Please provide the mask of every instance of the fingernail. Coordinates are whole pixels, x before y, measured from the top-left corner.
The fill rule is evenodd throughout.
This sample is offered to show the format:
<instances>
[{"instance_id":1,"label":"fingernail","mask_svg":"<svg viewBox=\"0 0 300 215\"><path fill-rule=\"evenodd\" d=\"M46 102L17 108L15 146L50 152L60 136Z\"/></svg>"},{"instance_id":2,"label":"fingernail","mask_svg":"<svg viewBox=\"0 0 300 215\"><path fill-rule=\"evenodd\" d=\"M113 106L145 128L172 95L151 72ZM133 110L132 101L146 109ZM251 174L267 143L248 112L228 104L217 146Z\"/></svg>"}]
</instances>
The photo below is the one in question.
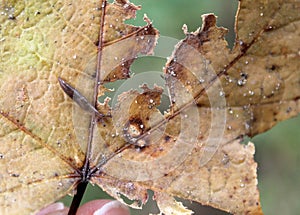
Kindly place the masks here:
<instances>
[{"instance_id":1,"label":"fingernail","mask_svg":"<svg viewBox=\"0 0 300 215\"><path fill-rule=\"evenodd\" d=\"M51 209L56 210L54 211L59 210L63 210L64 208L64 204L62 202L58 202L56 203L55 203L51 205Z\"/></svg>"},{"instance_id":2,"label":"fingernail","mask_svg":"<svg viewBox=\"0 0 300 215\"><path fill-rule=\"evenodd\" d=\"M121 215L119 214L125 215L129 215L129 211L128 207L127 207L118 201L111 201L106 204L101 208L94 212L93 215Z\"/></svg>"},{"instance_id":3,"label":"fingernail","mask_svg":"<svg viewBox=\"0 0 300 215\"><path fill-rule=\"evenodd\" d=\"M42 215L47 214L54 211L59 211L64 209L64 204L61 202L58 202L54 203L44 208L35 215Z\"/></svg>"}]
</instances>

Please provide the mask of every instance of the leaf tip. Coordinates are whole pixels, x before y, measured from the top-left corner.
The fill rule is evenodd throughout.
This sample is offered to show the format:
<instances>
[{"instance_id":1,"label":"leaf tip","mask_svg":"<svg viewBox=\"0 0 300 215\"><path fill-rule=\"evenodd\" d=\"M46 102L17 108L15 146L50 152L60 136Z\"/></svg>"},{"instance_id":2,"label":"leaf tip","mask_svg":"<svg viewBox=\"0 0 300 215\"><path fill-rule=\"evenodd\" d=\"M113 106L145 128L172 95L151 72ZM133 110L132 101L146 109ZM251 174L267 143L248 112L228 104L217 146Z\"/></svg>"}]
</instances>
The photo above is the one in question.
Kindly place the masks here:
<instances>
[{"instance_id":1,"label":"leaf tip","mask_svg":"<svg viewBox=\"0 0 300 215\"><path fill-rule=\"evenodd\" d=\"M204 14L200 17L202 17L203 24L202 27L202 31L206 31L210 28L215 26L216 24L217 16L213 15L215 14L210 13L208 14Z\"/></svg>"},{"instance_id":2,"label":"leaf tip","mask_svg":"<svg viewBox=\"0 0 300 215\"><path fill-rule=\"evenodd\" d=\"M152 21L148 18L147 13L146 15L145 13L143 18L145 22L149 25L153 24L152 23Z\"/></svg>"},{"instance_id":3,"label":"leaf tip","mask_svg":"<svg viewBox=\"0 0 300 215\"><path fill-rule=\"evenodd\" d=\"M124 8L130 8L132 10L137 11L135 10L140 10L141 8L141 6L137 6L131 3L127 0L116 0L113 2L119 3L117 4L123 5Z\"/></svg>"},{"instance_id":4,"label":"leaf tip","mask_svg":"<svg viewBox=\"0 0 300 215\"><path fill-rule=\"evenodd\" d=\"M183 31L186 36L188 33L188 28L186 24L184 24L182 28Z\"/></svg>"}]
</instances>

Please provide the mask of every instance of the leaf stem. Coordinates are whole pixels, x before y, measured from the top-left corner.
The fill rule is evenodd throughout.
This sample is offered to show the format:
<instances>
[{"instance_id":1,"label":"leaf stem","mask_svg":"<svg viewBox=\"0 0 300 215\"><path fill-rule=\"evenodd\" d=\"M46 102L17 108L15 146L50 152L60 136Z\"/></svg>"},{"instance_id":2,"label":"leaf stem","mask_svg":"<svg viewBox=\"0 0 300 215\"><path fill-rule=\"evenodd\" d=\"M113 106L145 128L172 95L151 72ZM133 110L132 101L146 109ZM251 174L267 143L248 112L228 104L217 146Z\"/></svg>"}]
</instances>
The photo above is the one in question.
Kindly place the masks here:
<instances>
[{"instance_id":1,"label":"leaf stem","mask_svg":"<svg viewBox=\"0 0 300 215\"><path fill-rule=\"evenodd\" d=\"M69 212L68 211L68 215L76 215L76 213L80 205L80 203L82 199L88 184L88 180L83 181L79 182L79 183L76 188L77 191L72 201Z\"/></svg>"}]
</instances>

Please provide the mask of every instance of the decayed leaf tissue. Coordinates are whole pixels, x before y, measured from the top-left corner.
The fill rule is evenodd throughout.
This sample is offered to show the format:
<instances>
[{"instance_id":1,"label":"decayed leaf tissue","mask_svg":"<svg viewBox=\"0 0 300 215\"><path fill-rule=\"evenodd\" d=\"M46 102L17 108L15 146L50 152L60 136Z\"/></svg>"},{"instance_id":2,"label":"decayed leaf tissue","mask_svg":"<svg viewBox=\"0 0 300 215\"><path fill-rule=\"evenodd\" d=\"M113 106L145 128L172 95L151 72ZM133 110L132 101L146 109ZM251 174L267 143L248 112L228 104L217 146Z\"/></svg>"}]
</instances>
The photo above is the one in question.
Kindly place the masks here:
<instances>
[{"instance_id":1,"label":"decayed leaf tissue","mask_svg":"<svg viewBox=\"0 0 300 215\"><path fill-rule=\"evenodd\" d=\"M149 18L145 17L145 26L140 27L124 24L125 20L132 19L139 8L126 0L117 0L113 3L97 0L79 1L1 1L0 2L0 214L34 214L45 206L68 194L80 199L82 194L77 189L84 190L88 182L96 184L118 200L123 201L122 195L134 201L131 207L141 207L148 199L147 190L152 190L161 214L193 214L173 197L195 201L235 214L262 214L257 185L256 163L253 158L255 149L253 143L241 144L241 137L247 135L251 137L272 128L277 122L296 116L300 110L300 45L294 41L300 41L300 1L266 0L240 0L235 24L236 41L232 51L224 38L228 29L216 26L216 16L212 14L202 15L203 26L194 32L189 32L184 25L185 38L177 44L162 73L166 86L141 86L141 91L133 89L120 95L114 107L106 96L108 90L104 85L109 82L130 78L130 66L139 54L152 54L158 38L158 30L153 27ZM168 95L170 104L169 110L163 113L158 109L163 93ZM76 214L77 205L72 204L70 214Z\"/></svg>"}]
</instances>

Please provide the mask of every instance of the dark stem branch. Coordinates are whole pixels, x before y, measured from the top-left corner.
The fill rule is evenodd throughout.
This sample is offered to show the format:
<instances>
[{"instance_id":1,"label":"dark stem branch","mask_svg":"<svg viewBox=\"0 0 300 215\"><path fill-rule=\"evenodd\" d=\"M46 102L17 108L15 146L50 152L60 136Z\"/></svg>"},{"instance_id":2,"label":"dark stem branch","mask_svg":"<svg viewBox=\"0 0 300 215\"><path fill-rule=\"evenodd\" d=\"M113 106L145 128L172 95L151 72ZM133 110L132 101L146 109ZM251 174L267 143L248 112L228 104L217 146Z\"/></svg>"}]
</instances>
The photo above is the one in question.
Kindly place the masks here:
<instances>
[{"instance_id":1,"label":"dark stem branch","mask_svg":"<svg viewBox=\"0 0 300 215\"><path fill-rule=\"evenodd\" d=\"M77 191L72 201L69 212L68 211L68 215L76 215L76 213L80 205L80 203L82 199L88 184L88 181L81 181L77 186Z\"/></svg>"}]
</instances>

